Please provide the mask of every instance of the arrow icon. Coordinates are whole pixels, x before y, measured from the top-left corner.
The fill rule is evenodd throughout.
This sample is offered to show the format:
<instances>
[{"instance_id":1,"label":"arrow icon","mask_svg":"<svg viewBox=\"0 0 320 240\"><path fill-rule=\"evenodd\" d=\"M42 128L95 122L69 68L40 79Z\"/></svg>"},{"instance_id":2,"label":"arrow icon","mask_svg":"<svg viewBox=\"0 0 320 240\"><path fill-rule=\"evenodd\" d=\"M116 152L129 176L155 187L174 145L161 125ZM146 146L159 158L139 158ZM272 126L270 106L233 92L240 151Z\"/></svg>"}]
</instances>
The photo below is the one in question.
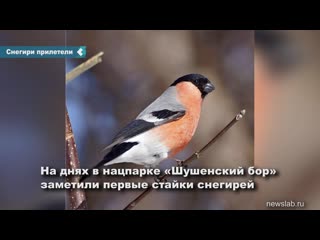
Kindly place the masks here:
<instances>
[{"instance_id":1,"label":"arrow icon","mask_svg":"<svg viewBox=\"0 0 320 240\"><path fill-rule=\"evenodd\" d=\"M84 49L80 48L79 49L77 52L79 55L80 56L84 55L83 54L83 50Z\"/></svg>"}]
</instances>

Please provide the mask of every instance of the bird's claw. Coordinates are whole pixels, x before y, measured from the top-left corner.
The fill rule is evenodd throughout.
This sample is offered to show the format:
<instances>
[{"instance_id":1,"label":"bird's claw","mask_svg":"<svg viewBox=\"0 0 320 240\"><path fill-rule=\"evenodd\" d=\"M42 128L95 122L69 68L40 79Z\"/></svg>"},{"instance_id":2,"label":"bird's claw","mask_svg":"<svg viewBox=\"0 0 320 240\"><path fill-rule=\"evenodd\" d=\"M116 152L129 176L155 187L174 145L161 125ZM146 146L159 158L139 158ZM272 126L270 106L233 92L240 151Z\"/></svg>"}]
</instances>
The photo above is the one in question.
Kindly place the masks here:
<instances>
[{"instance_id":1,"label":"bird's claw","mask_svg":"<svg viewBox=\"0 0 320 240\"><path fill-rule=\"evenodd\" d=\"M163 175L159 175L161 176L156 176L154 177L154 181L158 183L163 182L167 182L167 179L163 178Z\"/></svg>"},{"instance_id":2,"label":"bird's claw","mask_svg":"<svg viewBox=\"0 0 320 240\"><path fill-rule=\"evenodd\" d=\"M175 160L177 161L177 165L178 167L182 167L187 168L188 166L183 162L185 161L179 160Z\"/></svg>"}]
</instances>

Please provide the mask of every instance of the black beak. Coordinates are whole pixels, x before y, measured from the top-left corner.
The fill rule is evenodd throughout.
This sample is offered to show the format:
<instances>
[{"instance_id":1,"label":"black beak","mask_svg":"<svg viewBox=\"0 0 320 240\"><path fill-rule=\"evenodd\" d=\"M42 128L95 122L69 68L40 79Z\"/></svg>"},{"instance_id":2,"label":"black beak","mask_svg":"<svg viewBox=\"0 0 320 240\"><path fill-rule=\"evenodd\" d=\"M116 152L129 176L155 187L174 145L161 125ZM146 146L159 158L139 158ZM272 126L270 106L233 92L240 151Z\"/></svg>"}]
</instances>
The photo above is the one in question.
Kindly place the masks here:
<instances>
[{"instance_id":1,"label":"black beak","mask_svg":"<svg viewBox=\"0 0 320 240\"><path fill-rule=\"evenodd\" d=\"M209 83L206 83L204 87L204 92L208 93L212 92L215 88L213 84Z\"/></svg>"}]
</instances>

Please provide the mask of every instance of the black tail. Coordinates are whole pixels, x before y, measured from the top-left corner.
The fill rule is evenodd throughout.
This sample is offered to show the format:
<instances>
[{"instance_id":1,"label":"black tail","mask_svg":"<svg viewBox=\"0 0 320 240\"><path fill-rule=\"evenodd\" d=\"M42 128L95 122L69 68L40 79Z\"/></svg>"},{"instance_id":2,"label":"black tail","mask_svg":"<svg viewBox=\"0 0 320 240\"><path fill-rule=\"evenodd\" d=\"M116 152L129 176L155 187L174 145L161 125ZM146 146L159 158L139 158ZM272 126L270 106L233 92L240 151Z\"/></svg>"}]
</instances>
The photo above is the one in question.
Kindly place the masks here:
<instances>
[{"instance_id":1,"label":"black tail","mask_svg":"<svg viewBox=\"0 0 320 240\"><path fill-rule=\"evenodd\" d=\"M80 182L84 181L86 179L91 176L92 176L92 170L101 168L101 167L112 160L113 160L121 155L132 148L134 146L138 144L138 142L123 142L112 147L112 149L106 154L101 162L100 162L94 167L89 170L89 175L85 175L80 178Z\"/></svg>"},{"instance_id":2,"label":"black tail","mask_svg":"<svg viewBox=\"0 0 320 240\"><path fill-rule=\"evenodd\" d=\"M90 172L89 175L82 175L80 178L79 182L81 182L85 180L87 178L91 176Z\"/></svg>"},{"instance_id":3,"label":"black tail","mask_svg":"<svg viewBox=\"0 0 320 240\"><path fill-rule=\"evenodd\" d=\"M89 175L85 175L81 176L80 180L78 181L81 182L88 178L92 176L93 172L93 169L100 169L105 163L105 162L103 159L102 161L97 164L97 165L93 167L88 171Z\"/></svg>"}]
</instances>

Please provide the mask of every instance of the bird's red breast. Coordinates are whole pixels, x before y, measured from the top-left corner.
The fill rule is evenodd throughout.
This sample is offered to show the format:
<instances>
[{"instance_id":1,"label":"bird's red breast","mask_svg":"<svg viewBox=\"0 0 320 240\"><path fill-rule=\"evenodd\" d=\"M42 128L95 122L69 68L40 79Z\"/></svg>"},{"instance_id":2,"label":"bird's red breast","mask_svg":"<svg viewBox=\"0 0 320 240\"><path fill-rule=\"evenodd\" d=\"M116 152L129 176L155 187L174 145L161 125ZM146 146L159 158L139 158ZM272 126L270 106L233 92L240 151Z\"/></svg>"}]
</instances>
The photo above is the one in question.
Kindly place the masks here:
<instances>
[{"instance_id":1,"label":"bird's red breast","mask_svg":"<svg viewBox=\"0 0 320 240\"><path fill-rule=\"evenodd\" d=\"M176 85L177 97L180 102L186 109L186 114L180 119L176 121L166 124L154 129L155 134L160 137L162 143L166 145L170 149L169 158L175 155L185 148L190 141L194 134L198 124L200 117L202 100L200 92L196 86L190 82L182 82Z\"/></svg>"}]
</instances>

